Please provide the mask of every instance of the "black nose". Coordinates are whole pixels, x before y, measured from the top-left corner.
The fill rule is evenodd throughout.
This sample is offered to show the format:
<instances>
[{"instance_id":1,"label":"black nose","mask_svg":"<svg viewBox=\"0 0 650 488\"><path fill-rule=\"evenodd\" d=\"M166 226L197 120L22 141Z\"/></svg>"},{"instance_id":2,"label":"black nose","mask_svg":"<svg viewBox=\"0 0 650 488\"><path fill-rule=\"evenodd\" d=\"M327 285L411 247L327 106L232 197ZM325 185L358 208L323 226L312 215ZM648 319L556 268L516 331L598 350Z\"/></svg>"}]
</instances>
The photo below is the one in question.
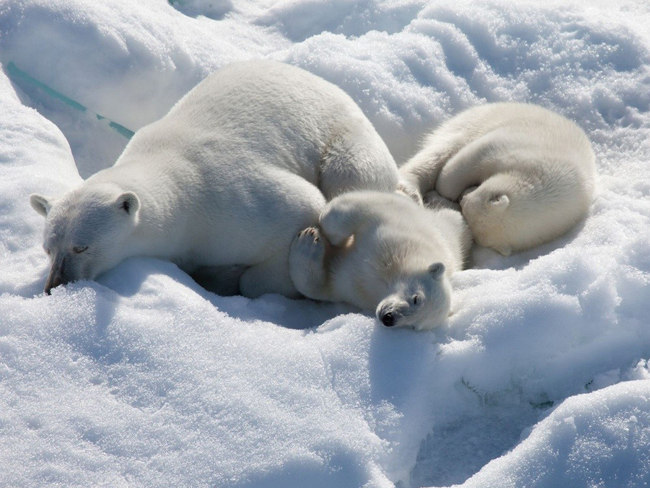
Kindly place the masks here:
<instances>
[{"instance_id":1,"label":"black nose","mask_svg":"<svg viewBox=\"0 0 650 488\"><path fill-rule=\"evenodd\" d=\"M395 318L393 314L390 312L388 312L383 315L382 314L381 320L384 325L388 327L392 327L393 326L395 322Z\"/></svg>"},{"instance_id":2,"label":"black nose","mask_svg":"<svg viewBox=\"0 0 650 488\"><path fill-rule=\"evenodd\" d=\"M62 284L65 284L60 275L61 274L56 274L56 275L48 277L44 290L47 295L51 295L51 289L55 288Z\"/></svg>"}]
</instances>

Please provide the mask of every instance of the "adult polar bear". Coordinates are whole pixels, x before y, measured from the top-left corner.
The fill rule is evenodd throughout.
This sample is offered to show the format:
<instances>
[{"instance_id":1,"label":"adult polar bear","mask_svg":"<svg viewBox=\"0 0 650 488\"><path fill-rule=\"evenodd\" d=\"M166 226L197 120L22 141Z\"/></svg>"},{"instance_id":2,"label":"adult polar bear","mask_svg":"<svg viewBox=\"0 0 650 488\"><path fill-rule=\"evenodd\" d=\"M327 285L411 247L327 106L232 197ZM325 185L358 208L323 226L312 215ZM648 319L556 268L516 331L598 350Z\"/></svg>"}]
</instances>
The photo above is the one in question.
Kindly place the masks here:
<instances>
[{"instance_id":1,"label":"adult polar bear","mask_svg":"<svg viewBox=\"0 0 650 488\"><path fill-rule=\"evenodd\" d=\"M267 60L231 64L208 77L181 99L164 118L138 130L114 165L97 173L57 200L33 194L30 199L33 208L46 217L44 247L52 263L45 287L47 294L55 286L80 279L92 279L130 256L151 256L171 260L191 274L207 267L244 266L238 285L241 293L252 298L268 292L294 296L298 295L287 270L290 244L298 231L316 222L326 200L348 190L369 189L391 192L397 187L398 173L394 160L381 138L353 100L336 86L299 68Z\"/></svg>"},{"instance_id":2,"label":"adult polar bear","mask_svg":"<svg viewBox=\"0 0 650 488\"><path fill-rule=\"evenodd\" d=\"M530 248L559 237L585 216L592 201L595 183L595 158L588 138L578 126L564 117L536 105L512 103L494 103L472 108L445 122L427 138L422 149L400 169L405 192L418 199L433 191L452 201L460 201L461 208L476 241L505 255Z\"/></svg>"}]
</instances>

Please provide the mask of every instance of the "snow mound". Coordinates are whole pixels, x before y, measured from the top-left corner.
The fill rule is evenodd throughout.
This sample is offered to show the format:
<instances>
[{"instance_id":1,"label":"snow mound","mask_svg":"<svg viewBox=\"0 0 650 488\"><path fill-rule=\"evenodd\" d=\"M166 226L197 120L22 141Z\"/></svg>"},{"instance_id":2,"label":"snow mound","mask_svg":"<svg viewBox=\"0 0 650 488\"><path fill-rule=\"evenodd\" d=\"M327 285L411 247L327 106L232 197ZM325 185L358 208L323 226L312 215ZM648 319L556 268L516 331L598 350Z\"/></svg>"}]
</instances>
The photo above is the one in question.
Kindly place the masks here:
<instances>
[{"instance_id":1,"label":"snow mound","mask_svg":"<svg viewBox=\"0 0 650 488\"><path fill-rule=\"evenodd\" d=\"M490 463L477 474L465 483L463 487L513 487L604 486L645 487L650 477L650 386L646 366L643 380L622 383L591 394L578 395L567 400L550 415L534 427L529 436L510 453Z\"/></svg>"}]
</instances>

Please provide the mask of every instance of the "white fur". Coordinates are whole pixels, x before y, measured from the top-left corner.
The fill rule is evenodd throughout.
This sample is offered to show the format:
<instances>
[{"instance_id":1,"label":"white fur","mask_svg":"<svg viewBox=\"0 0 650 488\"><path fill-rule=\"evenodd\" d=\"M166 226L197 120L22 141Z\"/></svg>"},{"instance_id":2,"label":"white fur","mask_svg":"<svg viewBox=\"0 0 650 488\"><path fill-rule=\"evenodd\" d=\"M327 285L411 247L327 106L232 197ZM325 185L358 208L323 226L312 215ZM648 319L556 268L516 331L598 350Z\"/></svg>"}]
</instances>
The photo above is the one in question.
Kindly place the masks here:
<instances>
[{"instance_id":1,"label":"white fur","mask_svg":"<svg viewBox=\"0 0 650 488\"><path fill-rule=\"evenodd\" d=\"M459 212L447 209L436 211L424 208L402 195L364 191L344 194L331 201L320 216L318 228L310 227L301 232L292 245L290 257L291 276L299 292L314 299L346 302L375 313L378 319L388 325L413 327L417 329L428 329L439 325L448 317L451 295L450 274L462 268L471 239L468 228Z\"/></svg>"},{"instance_id":2,"label":"white fur","mask_svg":"<svg viewBox=\"0 0 650 488\"><path fill-rule=\"evenodd\" d=\"M578 126L564 117L538 106L513 103L495 103L472 108L447 121L427 138L422 149L400 169L403 191L418 200L428 193L435 192L450 200L458 202L476 241L484 246L493 248L505 255L513 251L525 250L556 238L565 233L587 214L593 196L595 184L595 158L588 138Z\"/></svg>"},{"instance_id":3,"label":"white fur","mask_svg":"<svg viewBox=\"0 0 650 488\"><path fill-rule=\"evenodd\" d=\"M59 284L80 279L92 279L129 256L144 255L170 259L190 273L206 267L237 266L242 272L238 288L248 297L273 292L293 296L297 294L288 273L288 250L297 231L316 222L325 201L344 191L366 188L393 192L398 181L397 167L384 143L352 99L333 84L298 68L265 60L233 64L213 74L188 93L162 119L137 131L114 166L99 172L58 200L35 195L30 198L34 209L47 217L44 244L53 262L45 291Z\"/></svg>"}]
</instances>

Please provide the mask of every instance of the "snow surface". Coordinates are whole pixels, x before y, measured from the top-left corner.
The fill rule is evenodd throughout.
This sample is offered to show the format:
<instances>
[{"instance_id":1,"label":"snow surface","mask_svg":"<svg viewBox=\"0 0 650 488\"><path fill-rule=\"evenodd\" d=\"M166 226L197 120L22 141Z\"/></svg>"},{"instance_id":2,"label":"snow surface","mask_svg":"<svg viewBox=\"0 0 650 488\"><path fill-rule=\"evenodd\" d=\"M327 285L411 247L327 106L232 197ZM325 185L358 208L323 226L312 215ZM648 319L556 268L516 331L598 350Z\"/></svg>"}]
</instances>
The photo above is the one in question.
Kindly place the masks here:
<instances>
[{"instance_id":1,"label":"snow surface","mask_svg":"<svg viewBox=\"0 0 650 488\"><path fill-rule=\"evenodd\" d=\"M315 487L461 486L466 487L641 487L650 484L650 8L645 0L581 2L427 2L416 0L301 0L238 2L227 0L110 0L0 0L0 362L0 486ZM591 137L598 157L599 191L586 222L563 238L535 250L505 258L483 249L475 251L475 267L455 275L455 311L444 328L430 332L385 329L350 308L271 296L255 300L209 294L171 263L152 259L130 259L95 282L79 282L42 295L48 260L41 248L42 219L28 206L30 192L58 195L116 159L127 140L107 125L109 120L135 130L161 116L180 97L207 74L235 59L272 58L301 66L341 86L361 105L400 162L416 151L421 136L445 118L479 102L508 100L536 102L576 120ZM7 76L10 64L88 109L80 111L35 84Z\"/></svg>"}]
</instances>

